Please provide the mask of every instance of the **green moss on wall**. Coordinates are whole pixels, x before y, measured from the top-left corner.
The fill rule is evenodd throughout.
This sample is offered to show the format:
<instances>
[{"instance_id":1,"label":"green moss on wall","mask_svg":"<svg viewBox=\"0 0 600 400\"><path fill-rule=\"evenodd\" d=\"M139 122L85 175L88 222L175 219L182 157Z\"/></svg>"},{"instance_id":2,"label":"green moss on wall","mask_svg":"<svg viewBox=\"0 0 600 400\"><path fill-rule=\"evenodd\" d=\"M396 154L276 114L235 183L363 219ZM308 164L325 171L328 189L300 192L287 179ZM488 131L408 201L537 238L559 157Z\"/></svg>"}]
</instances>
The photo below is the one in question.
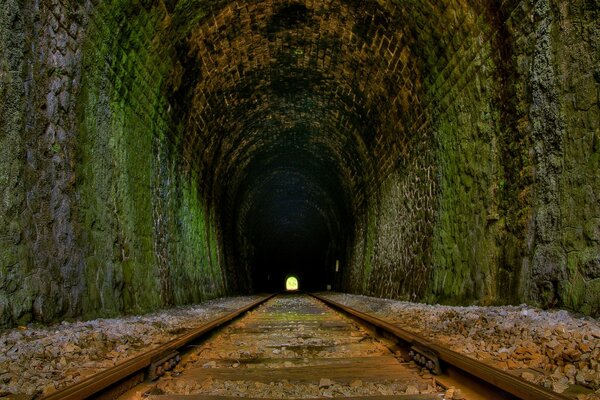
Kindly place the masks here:
<instances>
[{"instance_id":1,"label":"green moss on wall","mask_svg":"<svg viewBox=\"0 0 600 400\"><path fill-rule=\"evenodd\" d=\"M86 259L86 285L89 295L84 303L85 313L129 311L136 312L152 309L159 305L158 278L155 269L152 235L153 224L151 200L152 168L152 148L153 124L149 122L158 115L149 106L147 114L140 113L140 99L146 99L151 107L158 95L147 88L144 74L137 73L152 59L150 55L152 32L146 19L155 22L156 17L143 13L128 21L136 32L135 36L119 35L124 11L105 5L105 9L100 9L89 32L83 60L86 72L82 86L80 113L82 123L77 143L79 157L78 190L80 194L79 215L82 222L81 229L88 255Z\"/></svg>"},{"instance_id":2,"label":"green moss on wall","mask_svg":"<svg viewBox=\"0 0 600 400\"><path fill-rule=\"evenodd\" d=\"M370 281L375 261L376 245L376 239L377 227L376 223L377 219L377 210L373 210L374 207L369 210L370 212L367 218L366 232L364 253L364 258L361 263L364 267L362 275L362 286L361 290L367 294L369 291Z\"/></svg>"},{"instance_id":3,"label":"green moss on wall","mask_svg":"<svg viewBox=\"0 0 600 400\"><path fill-rule=\"evenodd\" d=\"M164 80L169 76L172 60L162 49L165 31L158 30L166 16L160 7L147 8L114 2L103 4L96 13L89 33L83 60L86 73L81 96L80 114L82 121L78 142L80 158L78 166L79 215L84 246L87 247L85 312L89 314L119 312L143 312L167 305L194 302L224 294L219 257L215 249L216 235L215 224L202 199L195 177L184 171L181 157L168 142L181 128L177 121L172 122L167 112L169 106L164 95Z\"/></svg>"},{"instance_id":4,"label":"green moss on wall","mask_svg":"<svg viewBox=\"0 0 600 400\"><path fill-rule=\"evenodd\" d=\"M181 203L178 209L177 219L179 223L172 228L180 239L177 243L175 251L180 256L172 266L173 287L186 289L177 289L175 293L176 304L181 304L188 302L190 297L195 301L199 301L215 297L223 293L223 278L220 266L220 256L217 249L217 239L213 217L204 205L203 207L195 179L183 182Z\"/></svg>"},{"instance_id":5,"label":"green moss on wall","mask_svg":"<svg viewBox=\"0 0 600 400\"><path fill-rule=\"evenodd\" d=\"M497 115L492 106L491 90L481 87L487 85L495 86L492 76L486 77L477 72L477 79L464 87L452 89L449 98L452 102L442 106L436 121L435 133L438 145L437 162L440 173L438 205L434 234L432 264L433 272L431 289L434 300L457 303L469 301L489 302L495 300L499 246L494 227L497 223L498 218L494 188L497 183L500 167L495 146L497 131ZM480 58L490 61L490 49L482 48ZM493 71L493 65L487 64L487 71Z\"/></svg>"},{"instance_id":6,"label":"green moss on wall","mask_svg":"<svg viewBox=\"0 0 600 400\"><path fill-rule=\"evenodd\" d=\"M558 301L574 310L593 315L600 315L600 201L600 106L600 71L598 64L600 57L600 11L582 1L576 1L569 4L563 4L553 9L551 29L556 78L556 90L560 95L560 116L564 123L564 135L562 139L562 173L559 180L560 234L558 238L560 252L566 260L565 279L558 288Z\"/></svg>"},{"instance_id":7,"label":"green moss on wall","mask_svg":"<svg viewBox=\"0 0 600 400\"><path fill-rule=\"evenodd\" d=\"M26 38L26 22L21 3L16 1L3 1L0 5L0 215L0 326L11 323L15 320L26 321L31 318L31 279L23 279L21 272L27 269L27 245L23 239L23 212L25 208L25 183L22 178L26 163L25 157L25 138L23 134L27 107L24 82L26 77L25 57L27 44ZM24 280L24 288L20 287L20 280Z\"/></svg>"}]
</instances>

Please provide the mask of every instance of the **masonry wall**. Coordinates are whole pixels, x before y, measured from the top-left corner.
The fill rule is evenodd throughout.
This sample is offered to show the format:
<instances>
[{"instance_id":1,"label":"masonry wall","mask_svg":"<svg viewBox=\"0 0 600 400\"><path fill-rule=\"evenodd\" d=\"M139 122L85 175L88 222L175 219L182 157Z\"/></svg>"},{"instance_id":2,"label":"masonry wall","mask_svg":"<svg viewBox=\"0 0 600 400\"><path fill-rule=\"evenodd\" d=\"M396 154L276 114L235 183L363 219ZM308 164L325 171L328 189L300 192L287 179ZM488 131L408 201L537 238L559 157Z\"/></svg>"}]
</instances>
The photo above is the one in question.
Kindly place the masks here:
<instances>
[{"instance_id":1,"label":"masonry wall","mask_svg":"<svg viewBox=\"0 0 600 400\"><path fill-rule=\"evenodd\" d=\"M526 302L544 307L558 306L593 315L600 313L598 227L598 105L598 5L592 2L514 1L499 7L482 4L471 8L450 8L426 18L447 19L443 31L422 33L423 46L423 74L427 93L420 101L427 117L421 126L430 136L429 146L435 149L434 160L419 173L418 162L399 164L378 191L371 195L368 210L358 227L348 287L354 292L401 299L458 304L500 304ZM427 146L408 150L415 160L429 158ZM431 188L435 194L430 198L426 195ZM420 291L418 281L427 282ZM417 211L426 215L414 219ZM426 177L435 175L434 184Z\"/></svg>"},{"instance_id":2,"label":"masonry wall","mask_svg":"<svg viewBox=\"0 0 600 400\"><path fill-rule=\"evenodd\" d=\"M537 1L519 3L508 16L507 27L514 40L512 61L515 79L513 85L515 118L513 138L521 138L523 144L527 143L529 160L525 162L519 175L523 183L516 197L520 203L524 201L528 204L520 213L516 207L513 221L529 226L522 248L521 281L518 298L544 307L559 306L598 316L600 309L598 262L600 258L597 233L597 217L600 211L597 195L600 184L598 173L598 133L598 80L593 77L600 57L598 42L600 8L594 2L578 1L571 2Z\"/></svg>"},{"instance_id":3,"label":"masonry wall","mask_svg":"<svg viewBox=\"0 0 600 400\"><path fill-rule=\"evenodd\" d=\"M600 62L600 5L596 2L577 1L566 4L554 2L537 12L541 16L536 32L549 32L551 39L548 43L538 42L536 49L537 61L542 57L550 57L554 66L554 77L541 74L536 82L539 86L538 90L553 99L551 111L557 114L557 128L549 127L562 134L562 152L553 159L548 160L549 166L557 165L557 190L552 185L554 205L559 198L559 205L552 210L552 227L558 227L559 235L547 237L541 228L538 235L557 248L560 275L555 275L554 292L548 290L548 284L537 286L547 304L563 303L569 307L587 314L600 315ZM537 276L545 275L545 270L538 267ZM547 225L543 221L538 225L543 228ZM542 85L553 85L547 88Z\"/></svg>"},{"instance_id":4,"label":"masonry wall","mask_svg":"<svg viewBox=\"0 0 600 400\"><path fill-rule=\"evenodd\" d=\"M197 301L251 287L251 267L234 252L240 223L234 217L251 209L235 190L253 181L246 171L257 152L268 158L285 143L277 138L296 135L290 146L321 161L334 176L314 184L315 198L331 199L324 209L332 226L352 227L343 246L341 269L334 280L337 290L426 302L498 304L527 302L545 307L558 306L596 316L600 311L600 39L600 9L596 1L516 0L493 4L487 1L423 2L288 1L240 2L87 0L4 1L0 10L0 325L137 312ZM336 187L334 198L321 187Z\"/></svg>"},{"instance_id":5,"label":"masonry wall","mask_svg":"<svg viewBox=\"0 0 600 400\"><path fill-rule=\"evenodd\" d=\"M479 302L488 304L513 300L518 273L504 274L513 286L499 294L501 267L501 199L504 182L502 161L503 129L509 130L500 119L501 73L499 65L498 30L485 7L479 5L434 12L415 16L421 20L437 19L445 21L442 28L427 32L418 31L413 51L420 60L424 90L417 101L424 111L412 124L413 135L418 138L406 146L404 157L395 165L395 171L386 178L378 191L372 192L365 224L361 229L360 244L354 249L361 254L355 258L355 265L365 265L362 281L354 290L368 294L410 300L455 303Z\"/></svg>"},{"instance_id":6,"label":"masonry wall","mask_svg":"<svg viewBox=\"0 0 600 400\"><path fill-rule=\"evenodd\" d=\"M57 2L35 3L3 2L1 30L4 47L2 54L2 156L2 239L0 263L0 321L3 325L68 317L91 317L144 312L162 307L199 301L225 294L225 284L220 265L215 218L206 206L193 171L186 167L170 138L181 128L168 114L168 102L162 91L163 78L171 60L156 50L154 31L164 14L156 9L116 2L91 3Z\"/></svg>"},{"instance_id":7,"label":"masonry wall","mask_svg":"<svg viewBox=\"0 0 600 400\"><path fill-rule=\"evenodd\" d=\"M436 161L439 171L439 185L432 250L432 275L428 296L430 300L454 303L475 302L486 304L509 301L514 294L519 277L517 268L501 277L503 265L501 261L503 220L506 214L500 203L502 194L513 182L507 182L504 171L511 166L503 165L502 152L505 145L512 141L509 122L501 117L503 103L508 96L501 80L504 73L501 58L503 34L497 20L484 7L478 10L468 9L457 14L458 26L456 33L446 39L445 53L433 64L428 96L436 145Z\"/></svg>"}]
</instances>

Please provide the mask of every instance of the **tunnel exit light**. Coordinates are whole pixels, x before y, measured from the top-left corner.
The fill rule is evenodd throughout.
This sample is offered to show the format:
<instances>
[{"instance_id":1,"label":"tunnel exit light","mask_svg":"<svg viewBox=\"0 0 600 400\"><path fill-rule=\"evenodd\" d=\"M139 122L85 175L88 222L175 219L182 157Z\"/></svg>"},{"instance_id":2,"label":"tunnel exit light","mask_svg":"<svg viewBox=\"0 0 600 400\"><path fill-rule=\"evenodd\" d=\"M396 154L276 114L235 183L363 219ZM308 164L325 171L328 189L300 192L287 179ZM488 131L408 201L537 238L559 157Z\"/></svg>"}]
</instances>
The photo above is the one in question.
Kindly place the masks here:
<instances>
[{"instance_id":1,"label":"tunnel exit light","mask_svg":"<svg viewBox=\"0 0 600 400\"><path fill-rule=\"evenodd\" d=\"M292 277L288 277L286 281L286 290L289 291L297 291L299 287L298 283L298 279L296 277L290 276Z\"/></svg>"}]
</instances>

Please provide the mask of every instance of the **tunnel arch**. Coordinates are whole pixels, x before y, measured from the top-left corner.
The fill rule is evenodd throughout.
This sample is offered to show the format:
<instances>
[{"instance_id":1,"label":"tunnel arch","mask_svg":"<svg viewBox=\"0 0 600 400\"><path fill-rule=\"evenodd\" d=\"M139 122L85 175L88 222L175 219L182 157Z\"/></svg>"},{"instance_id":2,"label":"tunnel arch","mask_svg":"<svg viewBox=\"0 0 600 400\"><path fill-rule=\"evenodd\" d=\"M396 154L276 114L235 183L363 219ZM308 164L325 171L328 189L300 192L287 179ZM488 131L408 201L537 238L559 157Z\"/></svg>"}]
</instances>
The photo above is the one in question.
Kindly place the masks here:
<instances>
[{"instance_id":1,"label":"tunnel arch","mask_svg":"<svg viewBox=\"0 0 600 400\"><path fill-rule=\"evenodd\" d=\"M188 40L188 56L203 60L202 74L210 75L193 95L191 116L201 125L190 128L199 130L186 145L195 152L211 151L214 168L207 178L219 193L209 192L212 199L222 198L218 206L239 210L253 210L252 205L245 207L243 201L254 197L243 194L256 191L262 186L252 171L276 171L278 167L265 161L258 168L256 160L269 159L271 154L290 163L290 152L304 154L295 167L284 166L304 175L306 184L323 180L306 165L329 163L336 176L334 184L312 185L312 189L327 194L332 187L338 195L322 201L335 206L318 207L328 229L323 242L338 242L321 246L322 261L304 261L315 270L332 264L333 252L343 258L347 257L345 249L350 246L355 216L364 213L368 199L377 189L382 168L395 168L398 149L411 145L398 134L407 131L409 97L417 95L406 89L401 95L396 91L403 85L420 85L419 76L403 77L398 84L387 79L398 68L411 68L410 47L397 50L398 44L387 43L389 50L383 53L373 40L393 40L400 35L396 32L370 32L360 27L370 22L359 19L364 10L361 4L339 2L333 7L334 13L326 12L326 6L297 2L244 4L234 9L226 6L205 24L194 28ZM252 261L257 252L248 246L261 247L247 238L259 236L249 232L242 241L224 243L225 251L231 254L228 264L246 271L248 276L259 275L253 265L280 265L261 258L261 262ZM277 16L290 8L304 12L301 19L286 27L274 22ZM233 226L228 212L219 212L225 218L221 221L225 237L237 236L248 229ZM353 16L356 20L345 24L353 27L349 45L344 44L345 27L338 19L340 14ZM387 10L371 4L367 9L381 22L392 20ZM222 178L222 169L231 171L231 185L223 186L213 181ZM402 103L382 114L379 107L387 101L393 103L401 97ZM373 60L365 60L364 48L371 47ZM210 116L211 110L228 110L216 118ZM217 123L225 133L220 134L210 121ZM244 157L241 166L236 157L236 153ZM320 53L331 53L326 61ZM285 47L277 46L283 40L288 41ZM255 14L261 21L250 22ZM223 128L232 123L239 128ZM361 83L368 77L373 83ZM243 269L239 263L249 263ZM252 182L246 185L235 182Z\"/></svg>"},{"instance_id":2,"label":"tunnel arch","mask_svg":"<svg viewBox=\"0 0 600 400\"><path fill-rule=\"evenodd\" d=\"M168 145L164 150L184 173L209 214L219 261L228 290L247 291L272 288L260 277L286 273L274 270L287 258L294 268L306 269L305 287L320 289L317 271L323 269L336 288L355 291L367 288L393 296L421 297L428 288L432 268L434 211L438 194L436 135L432 119L425 117L433 95L443 97L444 86L436 86L443 74L434 82L431 73L449 59L439 44L445 34L431 21L440 11L429 5L415 4L411 10L391 2L334 1L325 3L302 1L215 3L209 12L190 1L162 9L149 1L145 13L155 16L159 29L150 35L149 55L155 59L162 74L160 91L154 94L157 110L162 110L167 128L161 135ZM391 206L408 222L399 231L408 253L393 262L378 260L374 249L385 245L374 242L374 222L383 213L392 175L410 198L408 202ZM466 42L475 15L488 12L476 2L451 14L441 14ZM332 270L336 258L349 267L340 275ZM426 26L415 25L416 15ZM313 254L304 260L299 254ZM311 244L315 237L320 245Z\"/></svg>"},{"instance_id":3,"label":"tunnel arch","mask_svg":"<svg viewBox=\"0 0 600 400\"><path fill-rule=\"evenodd\" d=\"M3 148L8 156L0 165L5 191L0 228L2 264L1 288L27 287L19 297L0 297L0 324L23 319L52 320L59 317L147 311L170 305L197 302L225 294L246 293L274 287L263 283L262 274L286 274L277 259L293 260L306 290L331 284L335 290L420 301L471 304L532 302L544 306L559 304L591 314L597 307L597 230L594 224L600 213L590 200L598 197L597 182L596 37L597 10L586 1L488 1L305 0L233 1L223 0L122 0L39 2L28 0L3 4L0 32L7 46L0 57L10 73L0 75L6 102L0 105ZM335 259L344 267L335 273Z\"/></svg>"}]
</instances>

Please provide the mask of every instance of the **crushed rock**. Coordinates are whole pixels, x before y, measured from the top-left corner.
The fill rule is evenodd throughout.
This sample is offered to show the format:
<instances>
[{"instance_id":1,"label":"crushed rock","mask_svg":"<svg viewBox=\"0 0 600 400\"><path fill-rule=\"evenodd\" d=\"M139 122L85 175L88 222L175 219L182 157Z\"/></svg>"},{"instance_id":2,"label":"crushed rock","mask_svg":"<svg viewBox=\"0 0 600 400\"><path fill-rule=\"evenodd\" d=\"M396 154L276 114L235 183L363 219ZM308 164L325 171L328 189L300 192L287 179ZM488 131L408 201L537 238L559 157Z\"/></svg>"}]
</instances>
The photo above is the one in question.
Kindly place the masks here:
<instances>
[{"instance_id":1,"label":"crushed rock","mask_svg":"<svg viewBox=\"0 0 600 400\"><path fill-rule=\"evenodd\" d=\"M210 393L211 396L242 397L281 399L291 398L295 399L325 397L345 398L367 396L411 394L434 394L439 392L437 388L432 386L420 389L413 385L408 385L404 382L399 381L365 382L358 385L349 385L325 379L329 382L320 382L319 384L293 383L286 380L265 383L261 382L241 380L236 381L208 379L203 382L181 380L163 380L159 381L153 394L169 394L173 393L198 394L205 394Z\"/></svg>"},{"instance_id":2,"label":"crushed rock","mask_svg":"<svg viewBox=\"0 0 600 400\"><path fill-rule=\"evenodd\" d=\"M57 325L40 327L34 326L20 327L0 332L0 393L32 395L48 394L78 381L103 369L110 367L180 336L188 330L243 306L260 297L258 296L242 296L217 299L192 306L179 307L139 316L131 316L122 318L100 319L82 322L63 322Z\"/></svg>"},{"instance_id":3,"label":"crushed rock","mask_svg":"<svg viewBox=\"0 0 600 400\"><path fill-rule=\"evenodd\" d=\"M373 356L392 356L390 349L382 342L371 336L365 329L313 299L298 295L278 297L250 313L183 356L179 364L144 392L135 390L128 399L144 399L146 394L188 395L195 394L215 396L282 399L325 398L346 398L362 396L436 394L441 396L443 392L433 377L425 378L416 371L409 372L400 380L378 380L374 382L359 380L335 379L329 376L311 376L308 382L287 379L285 371L274 371L281 368L305 367L323 367L335 369L340 360ZM269 379L254 379L251 369L258 369L260 377L270 369L274 370ZM220 368L224 376L217 373L215 377L199 372L203 368ZM226 371L236 365L240 372Z\"/></svg>"},{"instance_id":4,"label":"crushed rock","mask_svg":"<svg viewBox=\"0 0 600 400\"><path fill-rule=\"evenodd\" d=\"M600 399L600 321L590 317L578 317L564 310L545 311L524 305L516 306L497 306L491 307L473 306L463 307L422 304L356 295L326 292L323 296L361 311L373 314L404 329L446 346L453 350L515 374L527 380L561 393L576 384L588 389L593 393L576 397L581 400Z\"/></svg>"}]
</instances>

